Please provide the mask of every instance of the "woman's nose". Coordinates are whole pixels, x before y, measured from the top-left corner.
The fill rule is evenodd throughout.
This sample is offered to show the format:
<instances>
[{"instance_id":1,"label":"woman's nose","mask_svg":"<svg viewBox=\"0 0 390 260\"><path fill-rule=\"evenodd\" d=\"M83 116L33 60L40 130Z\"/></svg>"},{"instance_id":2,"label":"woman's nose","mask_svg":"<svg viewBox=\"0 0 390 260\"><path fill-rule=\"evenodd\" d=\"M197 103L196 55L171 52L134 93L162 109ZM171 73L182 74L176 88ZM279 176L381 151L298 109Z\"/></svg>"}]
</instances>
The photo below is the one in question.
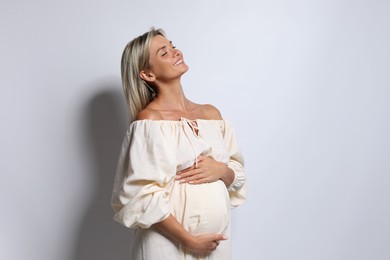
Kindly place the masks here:
<instances>
[{"instance_id":1,"label":"woman's nose","mask_svg":"<svg viewBox=\"0 0 390 260\"><path fill-rule=\"evenodd\" d=\"M173 57L175 57L179 55L180 53L181 52L177 49L172 49Z\"/></svg>"}]
</instances>

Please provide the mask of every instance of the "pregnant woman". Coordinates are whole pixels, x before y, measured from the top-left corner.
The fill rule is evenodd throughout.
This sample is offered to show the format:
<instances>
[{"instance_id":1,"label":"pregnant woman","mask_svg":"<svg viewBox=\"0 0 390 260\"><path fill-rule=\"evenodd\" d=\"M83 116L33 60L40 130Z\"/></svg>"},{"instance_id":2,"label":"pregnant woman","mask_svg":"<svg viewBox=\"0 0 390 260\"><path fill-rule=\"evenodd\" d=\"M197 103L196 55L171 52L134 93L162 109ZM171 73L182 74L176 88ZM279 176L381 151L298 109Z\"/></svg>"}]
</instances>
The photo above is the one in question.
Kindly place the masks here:
<instances>
[{"instance_id":1,"label":"pregnant woman","mask_svg":"<svg viewBox=\"0 0 390 260\"><path fill-rule=\"evenodd\" d=\"M133 40L126 46L122 56L122 82L129 109L131 123L123 141L115 179L112 200L112 206L116 213L114 219L130 228L135 228L135 235L131 255L131 260L170 260L195 259L226 260L230 259L230 209L245 202L245 174L243 166L243 160L236 142L233 129L229 122L223 119L218 109L211 105L201 105L193 103L185 97L181 83L181 77L188 69L181 52L173 46L161 29L153 29Z\"/></svg>"}]
</instances>

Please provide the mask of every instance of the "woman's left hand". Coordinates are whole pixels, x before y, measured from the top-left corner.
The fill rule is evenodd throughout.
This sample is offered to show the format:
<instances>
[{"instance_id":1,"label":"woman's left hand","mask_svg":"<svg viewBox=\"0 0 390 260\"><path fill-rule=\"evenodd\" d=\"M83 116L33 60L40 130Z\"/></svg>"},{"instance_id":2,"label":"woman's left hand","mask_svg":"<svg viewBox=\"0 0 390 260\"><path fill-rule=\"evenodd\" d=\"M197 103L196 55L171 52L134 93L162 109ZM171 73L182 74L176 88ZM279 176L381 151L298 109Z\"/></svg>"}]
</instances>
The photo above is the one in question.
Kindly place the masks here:
<instances>
[{"instance_id":1,"label":"woman's left hand","mask_svg":"<svg viewBox=\"0 0 390 260\"><path fill-rule=\"evenodd\" d=\"M181 183L198 184L214 182L221 179L228 186L233 182L234 178L234 172L225 164L217 161L210 157L206 156L198 156L197 168L195 164L188 168L177 173L176 179L181 181L179 182Z\"/></svg>"}]
</instances>

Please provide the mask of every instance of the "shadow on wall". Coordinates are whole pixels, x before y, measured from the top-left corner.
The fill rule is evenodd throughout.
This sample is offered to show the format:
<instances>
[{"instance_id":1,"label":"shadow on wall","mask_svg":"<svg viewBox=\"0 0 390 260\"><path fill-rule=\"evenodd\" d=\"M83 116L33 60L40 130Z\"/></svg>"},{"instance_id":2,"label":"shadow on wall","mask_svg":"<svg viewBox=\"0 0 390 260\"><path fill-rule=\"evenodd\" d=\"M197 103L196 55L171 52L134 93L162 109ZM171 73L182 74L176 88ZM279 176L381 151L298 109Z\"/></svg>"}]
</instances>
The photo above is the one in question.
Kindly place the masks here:
<instances>
[{"instance_id":1,"label":"shadow on wall","mask_svg":"<svg viewBox=\"0 0 390 260\"><path fill-rule=\"evenodd\" d=\"M126 104L120 86L116 82L103 80L96 89L103 89L94 96L87 105L85 120L86 138L87 151L90 153L91 163L93 172L90 176L95 176L93 181L97 180L91 202L81 223L75 249L74 260L113 260L130 259L130 250L132 243L133 231L124 227L112 219L114 213L110 206L110 202L116 166L121 145L127 126Z\"/></svg>"}]
</instances>

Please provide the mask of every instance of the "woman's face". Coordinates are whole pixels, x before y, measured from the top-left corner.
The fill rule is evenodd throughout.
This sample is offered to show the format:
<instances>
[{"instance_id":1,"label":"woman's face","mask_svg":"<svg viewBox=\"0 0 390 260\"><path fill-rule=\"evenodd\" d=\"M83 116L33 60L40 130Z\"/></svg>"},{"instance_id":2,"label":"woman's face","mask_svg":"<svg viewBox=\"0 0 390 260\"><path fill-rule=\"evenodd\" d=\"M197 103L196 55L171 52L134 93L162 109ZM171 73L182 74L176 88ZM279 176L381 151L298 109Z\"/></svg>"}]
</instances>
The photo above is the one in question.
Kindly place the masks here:
<instances>
[{"instance_id":1,"label":"woman's face","mask_svg":"<svg viewBox=\"0 0 390 260\"><path fill-rule=\"evenodd\" d=\"M161 35L157 35L152 39L149 50L149 61L151 68L147 71L154 76L154 82L166 82L175 79L179 78L188 70L188 66L186 65L184 61L182 52L177 49L173 46L171 41Z\"/></svg>"}]
</instances>

